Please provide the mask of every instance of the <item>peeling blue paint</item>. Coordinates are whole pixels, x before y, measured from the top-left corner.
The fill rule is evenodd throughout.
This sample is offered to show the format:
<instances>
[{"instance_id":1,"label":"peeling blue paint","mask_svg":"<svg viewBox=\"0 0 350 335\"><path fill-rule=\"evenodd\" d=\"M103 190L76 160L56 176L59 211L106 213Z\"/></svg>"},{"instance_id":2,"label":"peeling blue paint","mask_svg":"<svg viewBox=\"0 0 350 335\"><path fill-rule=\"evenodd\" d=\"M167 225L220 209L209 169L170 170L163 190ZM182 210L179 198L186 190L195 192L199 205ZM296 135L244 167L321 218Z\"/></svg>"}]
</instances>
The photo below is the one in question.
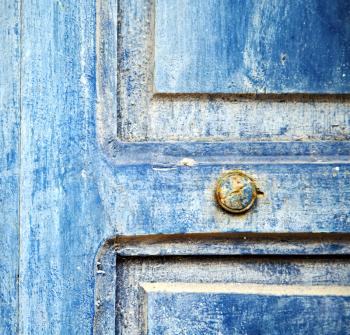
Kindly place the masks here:
<instances>
[{"instance_id":1,"label":"peeling blue paint","mask_svg":"<svg viewBox=\"0 0 350 335\"><path fill-rule=\"evenodd\" d=\"M19 139L20 129L19 125L20 119L20 28L20 1L6 0L0 2L0 20L1 24L0 35L0 157L0 334L8 335L17 334L18 330L18 287L19 265L19 168L20 160Z\"/></svg>"},{"instance_id":2,"label":"peeling blue paint","mask_svg":"<svg viewBox=\"0 0 350 335\"><path fill-rule=\"evenodd\" d=\"M348 326L350 322L350 297L314 296L304 296L300 295L288 296L283 295L279 296L252 294L212 294L208 293L196 294L151 292L147 294L148 326L148 334L152 335L167 334L171 335L184 334L200 335L207 334L217 335L242 334L257 334L261 335L284 334L303 334L344 335L350 333Z\"/></svg>"},{"instance_id":3,"label":"peeling blue paint","mask_svg":"<svg viewBox=\"0 0 350 335\"><path fill-rule=\"evenodd\" d=\"M155 76L154 83L156 92L163 93L318 93L350 93L350 6L347 1L339 0L330 3L319 0L272 1L210 0L204 3L200 0L179 0L175 1L157 0L155 7Z\"/></svg>"},{"instance_id":4,"label":"peeling blue paint","mask_svg":"<svg viewBox=\"0 0 350 335\"><path fill-rule=\"evenodd\" d=\"M101 1L96 14L96 2L91 0L80 3L67 0L52 3L46 0L22 1L22 16L17 1L2 2L0 15L8 28L0 32L1 67L0 72L1 93L0 98L0 190L0 245L3 252L0 259L0 334L93 334L94 296L96 273L95 257L104 242L115 236L199 233L285 234L292 233L333 233L334 249L321 239L318 246L325 256L333 251L348 254L345 241L341 247L334 241L336 233L348 234L350 230L349 159L350 155L348 97L339 96L331 97L310 96L284 102L259 97L248 101L239 96L152 96L152 42L151 1ZM214 187L217 177L225 169L239 169L251 174L265 194L251 211L238 219L219 209L215 202ZM290 54L284 59L280 51L276 52L274 60L279 62L278 69L287 68L293 59ZM346 88L335 73L330 90L342 93ZM298 254L304 255L319 249L315 246L308 249L305 241L298 245ZM109 301L109 316L113 319L115 301ZM239 252L247 254L251 252L250 246L243 245ZM105 25L96 32L96 16ZM115 271L115 264L110 263L103 271ZM117 39L118 23L123 39ZM21 50L21 81L18 75ZM262 253L263 247L259 245L254 252ZM106 274L106 279L115 276L114 272ZM270 255L278 251L271 246ZM124 15L122 21L118 21L118 15Z\"/></svg>"}]
</instances>

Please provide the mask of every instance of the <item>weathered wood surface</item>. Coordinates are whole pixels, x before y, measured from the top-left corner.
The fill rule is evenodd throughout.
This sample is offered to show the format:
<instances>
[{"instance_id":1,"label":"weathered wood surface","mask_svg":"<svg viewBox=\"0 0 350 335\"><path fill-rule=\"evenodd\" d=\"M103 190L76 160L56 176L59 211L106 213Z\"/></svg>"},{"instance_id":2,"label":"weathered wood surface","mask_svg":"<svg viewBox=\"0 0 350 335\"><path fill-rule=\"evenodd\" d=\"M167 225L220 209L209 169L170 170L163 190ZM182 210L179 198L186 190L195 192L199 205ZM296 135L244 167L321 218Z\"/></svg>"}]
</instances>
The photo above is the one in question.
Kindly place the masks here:
<instances>
[{"instance_id":1,"label":"weathered wood surface","mask_svg":"<svg viewBox=\"0 0 350 335\"><path fill-rule=\"evenodd\" d=\"M273 93L290 92L303 93L350 93L350 6L347 1L335 0L330 3L319 0L288 0L268 1L246 0L178 0L174 1L155 0L155 63L154 86L156 92L165 93Z\"/></svg>"},{"instance_id":2,"label":"weathered wood surface","mask_svg":"<svg viewBox=\"0 0 350 335\"><path fill-rule=\"evenodd\" d=\"M214 268L221 268L223 272L218 273L215 277L215 282L249 282L249 276L241 275L237 277L226 278L226 275L230 276L223 265L228 256L241 256L236 259L251 272L256 274L252 283L263 273L267 276L274 274L276 278L271 281L266 279L265 283L285 284L288 282L282 282L289 273L298 275L298 279L294 284L300 284L303 278L311 281L312 274L305 274L310 264L316 263L310 268L318 274L315 283L340 285L342 281L346 284L349 279L350 273L348 266L348 261L345 257L349 254L349 235L327 234L218 234L198 234L123 236L106 241L100 248L96 258L96 266L95 301L96 305L94 329L96 334L115 334L118 330L122 332L140 334L145 322L145 311L140 312L146 302L142 293L155 281L165 281L176 282L175 276L182 282L195 283L197 279L197 274L201 272L200 282L210 283L210 273L215 272ZM294 267L280 269L274 273L272 265L275 256L284 256L279 258L281 263L288 264L290 259L299 257L299 263L304 264L302 268ZM204 268L199 272L195 265L189 267L189 259L206 260L211 264L210 269ZM174 262L178 262L173 276L169 270ZM301 256L314 256L310 261L303 261ZM336 267L328 272L326 265L331 263ZM257 255L256 262L250 261L249 255ZM117 309L117 326L115 320L115 313ZM326 257L332 257L330 263ZM332 290L332 285L328 287Z\"/></svg>"},{"instance_id":3,"label":"weathered wood surface","mask_svg":"<svg viewBox=\"0 0 350 335\"><path fill-rule=\"evenodd\" d=\"M269 141L350 139L350 128L349 97L337 95L302 95L298 94L274 95L262 95L172 94L154 94L153 85L154 51L154 36L153 23L155 19L154 9L155 1L146 0L142 1L119 1L118 6L113 2L100 1L100 9L97 46L98 75L98 135L106 143L115 138L124 141L189 141L201 140L214 141L265 140ZM281 2L256 2L273 6ZM176 38L175 31L170 31L173 37L169 39L169 44ZM165 1L164 3L174 4L178 1ZM182 17L183 22L192 18ZM117 27L119 27L119 38L117 38ZM343 6L349 6L342 1ZM332 10L337 7L332 4Z\"/></svg>"},{"instance_id":4,"label":"weathered wood surface","mask_svg":"<svg viewBox=\"0 0 350 335\"><path fill-rule=\"evenodd\" d=\"M252 97L242 96L182 95L178 96L154 95L152 84L154 37L152 33L152 23L156 19L153 1L120 1L118 6L101 5L98 30L97 51L97 86L98 90L97 131L102 150L107 154L106 165L111 167L108 174L100 184L107 194L119 194L119 201L114 201L108 196L104 198L109 207L108 212L112 221L125 223L142 234L145 230L169 233L176 229L182 232L194 232L200 230L231 231L278 231L282 229L297 231L340 231L348 226L347 163L340 184L335 180L335 188L340 191L338 202L334 202L329 189L334 174L337 179L338 162L348 163L347 142L332 142L349 139L349 100L347 96L264 96ZM257 217L244 216L240 219L218 214L211 191L217 176L222 170L231 168L247 169L267 187L266 198L261 200ZM211 143L219 140L246 141L269 140L296 140L333 140L319 144L278 143L274 149L272 143ZM290 205L279 197L280 186L289 193L285 199L296 196ZM184 158L192 158L196 164L193 168L179 167ZM313 162L317 164L294 166L293 163ZM184 143L163 142L171 140L192 141ZM316 214L321 206L324 210L321 215ZM328 147L328 154L318 149ZM265 211L270 202L273 209ZM291 166L282 166L282 162L288 162ZM256 222L257 226L251 226L249 221ZM262 161L265 165L260 166L255 163ZM206 143L193 141L206 139ZM275 215L278 211L283 216ZM277 165L267 166L273 162ZM320 162L327 163L321 167ZM314 187L309 187L310 181ZM131 168L125 166L136 165Z\"/></svg>"},{"instance_id":5,"label":"weathered wood surface","mask_svg":"<svg viewBox=\"0 0 350 335\"><path fill-rule=\"evenodd\" d=\"M200 233L200 234L156 235L128 236L121 236L111 240L104 244L101 249L108 253L107 249L113 249L118 257L151 256L181 256L196 255L200 256L251 255L322 255L346 255L350 253L349 238L348 234L292 234L286 233L282 234L240 233L229 233L225 234L219 233ZM107 257L102 253L98 257L102 267L106 266Z\"/></svg>"},{"instance_id":6,"label":"weathered wood surface","mask_svg":"<svg viewBox=\"0 0 350 335\"><path fill-rule=\"evenodd\" d=\"M302 329L310 331L314 328L323 331L319 334L344 334L348 334L347 321L349 317L348 305L349 301L349 261L341 258L325 259L316 258L242 257L198 257L191 257L125 257L117 258L117 276L116 305L117 321L115 331L108 328L96 334L199 334L283 334L283 326L297 327L293 333L302 334ZM282 317L278 313L289 307L290 301L281 302L288 292L295 294L293 314L302 314L298 319L286 313L280 324L275 324L274 317ZM239 290L239 285L241 291L249 289L257 294L251 294L249 308L244 306L245 300L244 296L232 305L235 298L234 292ZM262 302L258 292L259 288L266 298L270 297L270 301ZM257 319L255 324L248 322L253 313ZM318 318L322 314L329 319L327 323ZM256 327L256 331L247 331L245 327ZM317 292L317 302L312 299L313 292ZM325 308L321 308L315 313L316 303ZM220 291L224 293L225 298L232 301L223 301ZM275 310L274 300L281 305ZM344 323L338 321L342 315ZM236 315L237 309L242 311Z\"/></svg>"},{"instance_id":7,"label":"weathered wood surface","mask_svg":"<svg viewBox=\"0 0 350 335\"><path fill-rule=\"evenodd\" d=\"M95 1L22 1L22 34L22 116L21 223L20 323L20 334L92 334L93 309L94 256L101 240L111 233L104 230L107 220L102 218L102 208L95 181L99 171L94 165L96 156L95 145Z\"/></svg>"},{"instance_id":8,"label":"weathered wood surface","mask_svg":"<svg viewBox=\"0 0 350 335\"><path fill-rule=\"evenodd\" d=\"M39 0L22 2L21 144L20 249L19 300L19 334L89 334L93 333L95 269L95 256L106 239L117 235L203 233L219 232L295 231L345 232L349 229L348 151L349 143L345 141L349 136L349 97L299 97L277 102L276 98L218 97L152 97L152 10L154 3L148 0L140 1L102 1L97 3L100 26L96 28L96 3L91 0L79 3L68 0L56 1ZM217 208L211 193L215 178L222 169L237 168L247 169L259 180L266 195L252 212L241 218L230 217ZM244 144L245 149L233 151L234 143L211 146L210 140L289 140L296 139L331 140L320 144L291 145L289 149L278 143L274 163L267 164L271 158L263 152L270 144L261 144L262 150L249 155L251 142ZM0 238L9 248L1 259L12 268L8 278L14 278L17 253L16 225L12 230L6 225L6 235ZM1 114L1 119L12 126L15 134L12 138L6 124L6 147L18 148L18 114ZM11 183L15 192L3 192L6 209L0 214L9 216L8 209L14 210L10 220L16 221L16 173ZM136 140L194 140L208 138L208 143L130 143ZM190 167L178 163L188 156L202 164ZM9 312L14 312L16 290L3 295L11 301ZM14 90L0 97L12 106L11 94L18 94L14 79ZM110 294L109 322L114 323L114 300ZM5 63L6 82L16 73ZM15 14L8 16L10 6L5 3L4 14L8 23ZM122 37L116 54L117 24ZM295 180L305 189L300 198ZM17 50L16 43L0 46ZM224 165L220 165L220 154L225 153ZM110 264L106 271L115 271L115 266ZM16 163L11 162L11 171L16 171ZM16 38L1 32L2 38ZM299 154L286 158L295 149ZM13 318L9 326L16 327ZM216 156L207 155L213 150Z\"/></svg>"},{"instance_id":9,"label":"weathered wood surface","mask_svg":"<svg viewBox=\"0 0 350 335\"><path fill-rule=\"evenodd\" d=\"M19 255L19 171L20 157L19 152L20 92L20 1L5 0L0 2L0 127L0 334L16 334L18 317L18 277Z\"/></svg>"},{"instance_id":10,"label":"weathered wood surface","mask_svg":"<svg viewBox=\"0 0 350 335\"><path fill-rule=\"evenodd\" d=\"M198 291L203 285L206 291L196 292L188 292L186 283L182 285L185 292L171 292L172 284L160 285L159 292L155 291L147 292L147 334L152 335L167 334L171 335L184 334L198 335L256 334L267 335L276 334L291 334L300 335L308 333L312 334L329 335L350 334L348 327L350 320L350 289L346 287L344 295L339 296L334 295L344 287L321 287L313 288L309 286L289 286L280 285L270 289L271 293L265 294L263 289L269 289L269 285L259 285L254 292L239 292L245 287L254 290L255 284L237 285L237 293L234 285L222 285L222 291L210 292L218 286L201 284L187 285L191 287L196 286ZM169 292L162 292L163 286L168 286ZM154 284L155 290L157 290L157 284ZM288 291L295 291L289 295Z\"/></svg>"},{"instance_id":11,"label":"weathered wood surface","mask_svg":"<svg viewBox=\"0 0 350 335\"><path fill-rule=\"evenodd\" d=\"M127 234L131 232L139 234L152 233L172 234L176 233L215 232L350 232L349 209L350 195L349 184L350 172L348 164L292 164L260 164L239 163L221 165L209 164L190 167L185 166L165 167L146 165L115 167L111 173L100 180L100 186L105 193L100 195L113 223L122 223L120 233ZM222 171L231 169L244 171L256 180L257 187L265 194L260 196L252 209L243 215L229 215L217 206L214 195L216 180Z\"/></svg>"}]
</instances>

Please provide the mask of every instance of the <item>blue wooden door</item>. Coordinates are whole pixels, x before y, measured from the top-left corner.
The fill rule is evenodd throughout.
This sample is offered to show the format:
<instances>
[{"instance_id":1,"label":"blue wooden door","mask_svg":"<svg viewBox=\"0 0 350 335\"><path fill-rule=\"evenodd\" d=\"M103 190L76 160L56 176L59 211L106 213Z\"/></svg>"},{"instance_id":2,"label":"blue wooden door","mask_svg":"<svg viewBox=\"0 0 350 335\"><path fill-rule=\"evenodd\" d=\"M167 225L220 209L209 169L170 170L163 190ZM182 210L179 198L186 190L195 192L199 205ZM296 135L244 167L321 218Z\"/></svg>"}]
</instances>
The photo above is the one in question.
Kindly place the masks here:
<instances>
[{"instance_id":1,"label":"blue wooden door","mask_svg":"<svg viewBox=\"0 0 350 335\"><path fill-rule=\"evenodd\" d=\"M350 334L350 49L350 5L346 1L298 0L261 1L249 0L88 0L81 2L67 0L5 1L1 3L0 65L0 247L0 334L147 334L151 335L256 334Z\"/></svg>"}]
</instances>

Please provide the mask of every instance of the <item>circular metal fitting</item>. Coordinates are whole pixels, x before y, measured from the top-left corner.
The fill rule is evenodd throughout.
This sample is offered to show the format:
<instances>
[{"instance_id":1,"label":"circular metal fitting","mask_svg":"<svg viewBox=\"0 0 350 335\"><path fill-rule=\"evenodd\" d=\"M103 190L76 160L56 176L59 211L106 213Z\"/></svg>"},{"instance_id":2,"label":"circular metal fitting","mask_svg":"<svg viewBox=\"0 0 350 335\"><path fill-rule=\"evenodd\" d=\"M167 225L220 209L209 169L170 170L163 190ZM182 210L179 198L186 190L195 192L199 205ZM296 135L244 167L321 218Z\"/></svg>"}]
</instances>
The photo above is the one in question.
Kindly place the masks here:
<instances>
[{"instance_id":1,"label":"circular metal fitting","mask_svg":"<svg viewBox=\"0 0 350 335\"><path fill-rule=\"evenodd\" d=\"M250 209L254 203L257 197L257 188L253 179L241 171L236 170L232 170L223 173L219 178L217 182L216 191L216 198L219 204L226 210L232 213L242 213Z\"/></svg>"}]
</instances>

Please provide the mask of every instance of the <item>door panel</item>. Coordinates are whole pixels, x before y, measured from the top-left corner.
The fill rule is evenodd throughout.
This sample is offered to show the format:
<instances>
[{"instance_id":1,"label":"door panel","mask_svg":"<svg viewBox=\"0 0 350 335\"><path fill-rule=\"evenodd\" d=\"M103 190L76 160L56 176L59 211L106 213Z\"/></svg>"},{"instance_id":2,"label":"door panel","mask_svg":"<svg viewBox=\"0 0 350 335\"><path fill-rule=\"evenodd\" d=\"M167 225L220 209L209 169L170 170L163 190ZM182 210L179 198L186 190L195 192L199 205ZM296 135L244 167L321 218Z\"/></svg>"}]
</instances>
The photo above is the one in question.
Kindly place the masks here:
<instances>
[{"instance_id":1,"label":"door panel","mask_svg":"<svg viewBox=\"0 0 350 335\"><path fill-rule=\"evenodd\" d=\"M165 59L156 54L157 37L155 31L157 6L170 6L174 9L169 16L169 21L174 19L177 13L174 8L177 1L132 1L118 0L109 4L101 1L97 17L97 92L98 96L97 121L98 136L103 148L109 147L117 140L125 142L202 141L269 141L344 140L349 139L350 129L349 98L345 91L332 88L333 94L297 94L298 90L271 93L255 95L257 88L252 87L250 94L242 90L224 94L209 90L191 93L190 87L181 93L156 92L154 86L155 69L158 65L166 68ZM181 22L176 30L168 31L166 21L163 28L159 27L164 36L171 35L167 43L160 43L165 49L178 39L185 42L195 38L203 30L194 30L190 32L181 31L187 21L197 22L198 17L178 15ZM203 49L195 49L191 44L188 48L188 61ZM264 6L276 6L277 10L282 8L278 5L286 2L264 2ZM332 14L337 6L348 6L342 1L338 1L331 7ZM324 57L330 57L329 52L348 47L349 42L336 49L329 49ZM311 1L311 5L325 6L323 1ZM177 85L184 85L184 77L180 76ZM292 1L286 8L297 2L299 7L304 1ZM198 1L187 1L183 3L198 5ZM317 69L316 73L330 69L323 67ZM171 55L175 55L178 49L174 45ZM180 71L180 67L172 67L172 71ZM229 7L229 0L220 2ZM275 74L276 83L282 75ZM313 58L316 63L322 56ZM184 6L179 6L176 10L181 11ZM287 63L294 71L293 63ZM198 73L206 73L206 68ZM236 85L244 85L239 80ZM195 65L189 68L194 71ZM207 10L202 5L201 10ZM343 29L348 25L342 24Z\"/></svg>"},{"instance_id":2,"label":"door panel","mask_svg":"<svg viewBox=\"0 0 350 335\"><path fill-rule=\"evenodd\" d=\"M349 189L349 83L348 32L349 7L339 0L332 7L319 1L273 2L266 3L231 1L122 1L99 5L97 19L97 134L106 169L99 182L105 213L118 227L118 232L101 247L97 257L95 334L170 334L289 333L346 333L349 298L349 278L348 247L350 194ZM214 194L218 176L225 170L241 170L253 178L259 190L258 202L243 215L232 215L218 207ZM197 235L195 239L173 243L187 234ZM226 241L219 240L228 233ZM143 235L134 238L125 235Z\"/></svg>"},{"instance_id":3,"label":"door panel","mask_svg":"<svg viewBox=\"0 0 350 335\"><path fill-rule=\"evenodd\" d=\"M166 283L143 286L146 290L146 300L147 326L148 334L251 334L350 334L348 327L350 319L350 292L349 288L339 287L322 287L283 285L259 285L249 284L228 285L182 284L174 285Z\"/></svg>"},{"instance_id":4,"label":"door panel","mask_svg":"<svg viewBox=\"0 0 350 335\"><path fill-rule=\"evenodd\" d=\"M137 233L162 233L228 231L279 232L347 232L349 227L348 209L349 197L348 184L349 141L349 100L347 95L309 95L259 95L255 97L232 94L166 94L153 91L154 71L158 61L155 54L157 38L153 31L157 16L157 7L173 6L176 2L128 1L119 1L116 7L101 6L98 16L98 56L97 60L98 84L97 136L107 161L112 165L109 176L103 181L106 196L118 194L118 201L106 207L112 222L123 222L123 227L130 227ZM228 215L217 207L214 196L215 183L221 171L232 169L244 170L254 178L263 194L250 212L238 218ZM189 158L192 166L185 165ZM128 233L128 228L120 232ZM175 14L169 14L171 20ZM198 31L192 31L194 37ZM329 141L314 141L321 139Z\"/></svg>"},{"instance_id":5,"label":"door panel","mask_svg":"<svg viewBox=\"0 0 350 335\"><path fill-rule=\"evenodd\" d=\"M319 0L299 1L212 0L204 2L200 0L179 0L175 1L157 0L155 4L155 66L154 81L155 91L161 93L272 93L290 92L309 93L350 93L350 87L350 4L341 0L333 1L332 5Z\"/></svg>"},{"instance_id":6,"label":"door panel","mask_svg":"<svg viewBox=\"0 0 350 335\"><path fill-rule=\"evenodd\" d=\"M106 196L114 195L107 210L112 222L124 222L120 234L167 235L155 240L149 237L112 239L101 248L98 258L95 329L96 334L224 334L347 333L349 294L349 260L334 255L347 255L347 235L349 231L349 143L348 82L349 61L347 48L349 7L340 1L331 6L320 2L266 3L231 1L118 1L118 7L100 6L98 16L98 111L98 138L111 170L103 184ZM224 170L241 170L253 178L259 190L258 200L248 213L234 216L218 208L214 194L217 178ZM173 241L184 233L200 234L193 240ZM233 233L221 241L220 233ZM346 237L342 247L336 239ZM307 233L319 234L320 240ZM252 255L248 257L231 256L241 254Z\"/></svg>"},{"instance_id":7,"label":"door panel","mask_svg":"<svg viewBox=\"0 0 350 335\"><path fill-rule=\"evenodd\" d=\"M348 11L344 2L336 1L326 8L323 1L309 1L305 11L286 19L286 31L270 25L271 31L280 31L283 37L291 36L292 24L308 15L307 28L314 32L300 42L319 43L313 50L291 50L290 46L271 39L254 48L253 60L260 63L256 79L245 67L241 70L254 79L249 82L237 80L226 92L227 82L213 78L213 68L230 80L232 75L222 56L223 50L236 66L246 66L234 57L241 49L217 45L218 55L208 48L208 58L201 47L203 33L201 29L190 29L196 20L191 16L182 17L183 25L173 32L168 31L187 4L198 6L199 1L108 0L104 1L39 0L21 3L21 22L0 36L15 42L3 44L21 58L20 74L5 64L6 75L16 78L13 92L20 94L17 100L9 93L5 99L5 105L15 106L14 101L20 101L21 116L10 121L12 132L4 127L6 148L20 147L20 205L14 192L5 192L5 207L20 211L20 238L18 309L20 334L114 334L121 329L127 334L144 330L157 332L157 319L165 316L155 306L168 297L167 292L150 291L150 318L144 316L145 291L152 283L227 285L231 288L242 285L310 287L333 293L325 296L296 295L295 306L309 306L305 318L315 330L320 325L313 310L313 301L326 305L323 316L329 318L331 325L335 312L339 321L349 316L341 309L329 311L336 300L340 307L348 297L333 294L338 285L347 290L349 284L349 145L350 123L347 62L348 44L347 25L343 23ZM223 170L241 169L255 180L260 190L259 198L250 211L240 215L229 214L218 206L214 195L217 179ZM167 46L162 43L164 37L169 45L194 40L186 52L195 60L188 70L188 77L180 75L180 67L169 68ZM210 16L223 23L223 40L238 26L228 24L228 18L238 19L229 7L234 1L217 1L228 10L208 10L215 2L202 0L207 4L197 22ZM280 1L249 5L271 15L268 22L282 20ZM15 165L12 148L4 161L11 166L2 178L16 189ZM9 236L9 226L5 225L5 245L9 247L4 264L16 257L15 233ZM286 14L293 13L306 2L298 1L288 4L284 0ZM207 41L215 40L216 26L208 24ZM262 33L267 26L267 21L254 22L250 35L260 31L255 27L262 22ZM179 299L178 315L182 314L182 293L175 290L174 297ZM163 82L170 69L180 80ZM226 294L228 307L235 305L235 294ZM260 299L275 299L279 305L285 297L265 295ZM188 292L193 301L204 298L202 293ZM5 5L5 18L13 17L12 7ZM172 54L179 58L184 49L176 46ZM239 35L247 41L256 42L257 37ZM171 4L183 4L168 15ZM317 13L327 19L324 24L315 19ZM17 266L11 264L11 277L15 278ZM211 297L221 303L222 296L216 292ZM245 298L260 301L255 293ZM304 57L319 52L311 61ZM333 30L332 39L323 31ZM161 22L165 15L169 16L169 22ZM14 308L18 302L8 299ZM249 14L238 17L250 20ZM205 64L212 58L216 63Z\"/></svg>"},{"instance_id":8,"label":"door panel","mask_svg":"<svg viewBox=\"0 0 350 335\"><path fill-rule=\"evenodd\" d=\"M192 234L122 237L109 240L101 249L97 258L95 334L208 334L254 334L252 326L259 333L283 333L286 327L292 327L297 333L319 331L324 334L331 330L336 334L346 334L350 288L349 236L337 234L283 234ZM277 324L277 320L290 311L294 314ZM315 314L315 304L319 308ZM257 322L251 322L254 316ZM328 324L323 322L326 317Z\"/></svg>"},{"instance_id":9,"label":"door panel","mask_svg":"<svg viewBox=\"0 0 350 335\"><path fill-rule=\"evenodd\" d=\"M348 260L333 258L332 260L318 259L246 257L191 257L155 257L149 258L141 257L119 258L117 266L117 334L275 334L349 334L348 324L349 320L350 289L347 285L350 269Z\"/></svg>"}]
</instances>

